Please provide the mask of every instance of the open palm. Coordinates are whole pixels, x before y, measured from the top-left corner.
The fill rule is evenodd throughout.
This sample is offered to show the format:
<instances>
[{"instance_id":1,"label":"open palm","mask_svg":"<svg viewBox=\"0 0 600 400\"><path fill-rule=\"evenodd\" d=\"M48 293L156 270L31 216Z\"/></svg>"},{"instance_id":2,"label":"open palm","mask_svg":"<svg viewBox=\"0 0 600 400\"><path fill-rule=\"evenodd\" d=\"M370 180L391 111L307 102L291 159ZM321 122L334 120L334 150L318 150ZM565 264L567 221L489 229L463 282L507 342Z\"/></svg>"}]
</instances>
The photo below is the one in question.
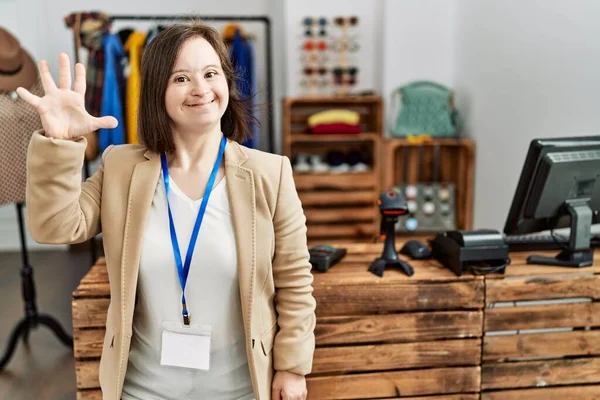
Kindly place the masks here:
<instances>
[{"instance_id":1,"label":"open palm","mask_svg":"<svg viewBox=\"0 0 600 400\"><path fill-rule=\"evenodd\" d=\"M84 64L78 63L75 67L75 79L71 90L71 74L69 56L63 53L59 55L59 78L57 87L51 75L48 64L45 60L40 61L38 65L41 81L44 89L45 95L41 98L20 87L16 91L22 99L34 107L39 113L46 136L58 139L74 139L98 129L107 128L114 128L119 124L115 117L109 116L98 118L92 116L85 110L84 99L86 87L86 74Z\"/></svg>"}]
</instances>

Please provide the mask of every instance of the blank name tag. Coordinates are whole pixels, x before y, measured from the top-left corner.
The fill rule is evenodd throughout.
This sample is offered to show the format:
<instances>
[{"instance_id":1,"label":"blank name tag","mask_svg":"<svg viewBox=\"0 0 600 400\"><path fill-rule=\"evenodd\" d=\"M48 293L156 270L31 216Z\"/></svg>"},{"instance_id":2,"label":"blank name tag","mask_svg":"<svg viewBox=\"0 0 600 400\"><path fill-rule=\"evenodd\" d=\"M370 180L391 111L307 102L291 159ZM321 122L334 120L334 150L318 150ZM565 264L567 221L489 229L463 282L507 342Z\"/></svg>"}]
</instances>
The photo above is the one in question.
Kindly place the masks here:
<instances>
[{"instance_id":1,"label":"blank name tag","mask_svg":"<svg viewBox=\"0 0 600 400\"><path fill-rule=\"evenodd\" d=\"M169 321L165 321L162 325L161 365L202 370L209 370L210 364L211 330L211 326L194 325L186 326L182 323Z\"/></svg>"}]
</instances>

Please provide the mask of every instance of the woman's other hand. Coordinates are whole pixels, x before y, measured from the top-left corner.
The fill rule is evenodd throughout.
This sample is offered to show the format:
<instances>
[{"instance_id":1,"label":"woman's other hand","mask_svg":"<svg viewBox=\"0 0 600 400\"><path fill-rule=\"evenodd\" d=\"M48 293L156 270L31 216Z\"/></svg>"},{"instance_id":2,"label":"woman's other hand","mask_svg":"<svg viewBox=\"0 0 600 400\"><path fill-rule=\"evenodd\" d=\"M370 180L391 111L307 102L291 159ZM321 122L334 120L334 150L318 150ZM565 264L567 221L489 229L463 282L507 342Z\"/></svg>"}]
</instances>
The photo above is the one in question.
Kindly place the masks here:
<instances>
[{"instance_id":1,"label":"woman's other hand","mask_svg":"<svg viewBox=\"0 0 600 400\"><path fill-rule=\"evenodd\" d=\"M85 109L84 98L86 87L86 73L84 65L78 62L75 67L75 79L72 90L70 61L68 55L63 53L59 55L59 78L57 87L50 72L48 63L44 60L37 63L45 95L41 98L20 87L16 90L19 96L38 111L46 136L57 139L75 139L81 136L102 128L114 128L119 124L115 117L109 116L98 118L91 116Z\"/></svg>"},{"instance_id":2,"label":"woman's other hand","mask_svg":"<svg viewBox=\"0 0 600 400\"><path fill-rule=\"evenodd\" d=\"M285 371L275 371L272 387L272 400L305 400L307 395L306 381L304 376Z\"/></svg>"}]
</instances>

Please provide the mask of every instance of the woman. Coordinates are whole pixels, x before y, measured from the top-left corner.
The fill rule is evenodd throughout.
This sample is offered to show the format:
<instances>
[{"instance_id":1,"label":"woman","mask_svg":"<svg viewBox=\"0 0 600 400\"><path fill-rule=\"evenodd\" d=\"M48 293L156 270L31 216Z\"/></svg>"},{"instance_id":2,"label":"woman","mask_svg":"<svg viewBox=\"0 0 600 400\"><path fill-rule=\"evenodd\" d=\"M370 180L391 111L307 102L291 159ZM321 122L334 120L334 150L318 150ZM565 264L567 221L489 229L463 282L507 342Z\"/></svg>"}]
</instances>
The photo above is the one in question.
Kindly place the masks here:
<instances>
[{"instance_id":1,"label":"woman","mask_svg":"<svg viewBox=\"0 0 600 400\"><path fill-rule=\"evenodd\" d=\"M100 368L100 382L104 399L306 399L305 375L310 373L314 349L315 305L306 239L305 218L294 185L289 159L239 146L248 130L248 114L233 85L234 73L218 31L199 23L172 25L157 35L144 51L139 114L139 133L142 145L113 146L104 151L101 169L83 184L80 178L86 142L82 135L98 129L117 127L114 117L93 118L84 110L85 68L77 63L72 91L68 55L60 54L58 88L55 84L45 60L38 64L46 95L40 98L19 87L18 94L39 111L44 129L34 134L28 150L27 222L32 236L41 243L77 243L102 233L110 283L111 296Z\"/></svg>"}]
</instances>

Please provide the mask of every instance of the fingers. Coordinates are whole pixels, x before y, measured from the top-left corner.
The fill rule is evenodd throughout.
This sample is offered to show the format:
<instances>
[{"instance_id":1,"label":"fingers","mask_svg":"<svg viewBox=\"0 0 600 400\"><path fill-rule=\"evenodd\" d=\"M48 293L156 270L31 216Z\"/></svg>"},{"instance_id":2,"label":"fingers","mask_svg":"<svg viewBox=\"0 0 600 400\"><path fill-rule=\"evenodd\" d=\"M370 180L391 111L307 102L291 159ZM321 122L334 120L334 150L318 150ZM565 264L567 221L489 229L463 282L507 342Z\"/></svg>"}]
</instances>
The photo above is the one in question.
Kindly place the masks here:
<instances>
[{"instance_id":1,"label":"fingers","mask_svg":"<svg viewBox=\"0 0 600 400\"><path fill-rule=\"evenodd\" d=\"M112 129L117 127L118 125L118 120L115 118L111 116L103 116L105 117L95 118L94 124L95 126L93 130L102 129Z\"/></svg>"},{"instance_id":2,"label":"fingers","mask_svg":"<svg viewBox=\"0 0 600 400\"><path fill-rule=\"evenodd\" d=\"M75 78L73 90L83 95L85 94L86 86L86 73L85 68L82 63L77 63L75 66Z\"/></svg>"},{"instance_id":3,"label":"fingers","mask_svg":"<svg viewBox=\"0 0 600 400\"><path fill-rule=\"evenodd\" d=\"M272 390L271 396L271 400L282 400L281 394L281 390L278 388L273 387Z\"/></svg>"},{"instance_id":4,"label":"fingers","mask_svg":"<svg viewBox=\"0 0 600 400\"><path fill-rule=\"evenodd\" d=\"M48 93L52 91L57 89L56 85L51 75L48 63L44 60L41 60L38 64L39 74L40 72L40 77L45 93Z\"/></svg>"},{"instance_id":5,"label":"fingers","mask_svg":"<svg viewBox=\"0 0 600 400\"><path fill-rule=\"evenodd\" d=\"M61 53L59 56L59 72L58 87L61 89L71 89L71 76L70 61L68 55L65 53Z\"/></svg>"},{"instance_id":6,"label":"fingers","mask_svg":"<svg viewBox=\"0 0 600 400\"><path fill-rule=\"evenodd\" d=\"M17 94L26 102L36 108L37 108L41 99L37 96L30 93L27 89L20 87L19 86L16 90Z\"/></svg>"}]
</instances>

